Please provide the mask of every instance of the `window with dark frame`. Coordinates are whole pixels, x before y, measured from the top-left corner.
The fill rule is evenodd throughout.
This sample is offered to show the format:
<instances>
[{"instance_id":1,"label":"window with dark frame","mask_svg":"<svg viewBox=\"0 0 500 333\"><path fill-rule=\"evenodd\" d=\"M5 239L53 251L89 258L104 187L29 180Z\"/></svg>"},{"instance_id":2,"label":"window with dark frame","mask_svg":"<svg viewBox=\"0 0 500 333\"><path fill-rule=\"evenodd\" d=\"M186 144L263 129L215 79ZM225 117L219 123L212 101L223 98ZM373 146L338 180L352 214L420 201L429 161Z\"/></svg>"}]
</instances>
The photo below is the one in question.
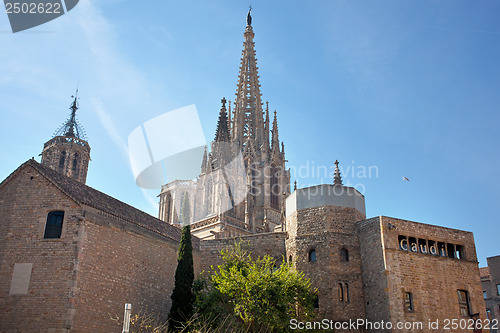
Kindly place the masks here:
<instances>
[{"instance_id":1,"label":"window with dark frame","mask_svg":"<svg viewBox=\"0 0 500 333\"><path fill-rule=\"evenodd\" d=\"M343 287L342 283L339 283L338 286L339 301L342 302L344 302L344 294Z\"/></svg>"},{"instance_id":2,"label":"window with dark frame","mask_svg":"<svg viewBox=\"0 0 500 333\"><path fill-rule=\"evenodd\" d=\"M500 295L500 284L498 284L496 285L497 291L497 295Z\"/></svg>"},{"instance_id":3,"label":"window with dark frame","mask_svg":"<svg viewBox=\"0 0 500 333\"><path fill-rule=\"evenodd\" d=\"M66 155L66 151L62 151L61 154L59 161L59 172L64 172L64 167Z\"/></svg>"},{"instance_id":4,"label":"window with dark frame","mask_svg":"<svg viewBox=\"0 0 500 333\"><path fill-rule=\"evenodd\" d=\"M405 292L404 297L405 310L410 312L414 311L413 294L410 292Z\"/></svg>"},{"instance_id":5,"label":"window with dark frame","mask_svg":"<svg viewBox=\"0 0 500 333\"><path fill-rule=\"evenodd\" d=\"M487 291L485 290L483 290L483 298L486 299L487 299Z\"/></svg>"},{"instance_id":6,"label":"window with dark frame","mask_svg":"<svg viewBox=\"0 0 500 333\"><path fill-rule=\"evenodd\" d=\"M316 253L315 249L311 249L309 252L308 259L309 257L309 262L316 262Z\"/></svg>"},{"instance_id":7,"label":"window with dark frame","mask_svg":"<svg viewBox=\"0 0 500 333\"><path fill-rule=\"evenodd\" d=\"M64 216L64 211L53 211L48 213L47 218L44 235L44 239L56 239L61 238L62 228Z\"/></svg>"},{"instance_id":8,"label":"window with dark frame","mask_svg":"<svg viewBox=\"0 0 500 333\"><path fill-rule=\"evenodd\" d=\"M446 257L446 247L445 243L441 242L438 242L438 251L440 256Z\"/></svg>"},{"instance_id":9,"label":"window with dark frame","mask_svg":"<svg viewBox=\"0 0 500 333\"><path fill-rule=\"evenodd\" d=\"M429 254L434 255L439 255L438 250L436 246L436 242L432 240L428 240L428 242Z\"/></svg>"},{"instance_id":10,"label":"window with dark frame","mask_svg":"<svg viewBox=\"0 0 500 333\"><path fill-rule=\"evenodd\" d=\"M427 241L424 239L418 239L417 241L418 247L418 251L419 253L428 254L428 252Z\"/></svg>"},{"instance_id":11,"label":"window with dark frame","mask_svg":"<svg viewBox=\"0 0 500 333\"><path fill-rule=\"evenodd\" d=\"M447 246L447 253L448 257L452 258L456 258L456 256L454 244L452 244L448 243Z\"/></svg>"},{"instance_id":12,"label":"window with dark frame","mask_svg":"<svg viewBox=\"0 0 500 333\"><path fill-rule=\"evenodd\" d=\"M409 237L408 240L408 247L410 252L418 252L418 250L417 239L413 237Z\"/></svg>"},{"instance_id":13,"label":"window with dark frame","mask_svg":"<svg viewBox=\"0 0 500 333\"><path fill-rule=\"evenodd\" d=\"M469 296L468 291L464 290L457 290L458 299L460 314L463 317L469 317L470 315L470 309Z\"/></svg>"},{"instance_id":14,"label":"window with dark frame","mask_svg":"<svg viewBox=\"0 0 500 333\"><path fill-rule=\"evenodd\" d=\"M455 245L455 258L463 260L464 259L464 255L463 246L459 245Z\"/></svg>"},{"instance_id":15,"label":"window with dark frame","mask_svg":"<svg viewBox=\"0 0 500 333\"><path fill-rule=\"evenodd\" d=\"M349 260L349 253L347 249L346 248L342 248L340 251L340 261L343 262L348 262Z\"/></svg>"},{"instance_id":16,"label":"window with dark frame","mask_svg":"<svg viewBox=\"0 0 500 333\"><path fill-rule=\"evenodd\" d=\"M398 237L398 241L400 250L407 251L408 251L408 241L407 236L399 235Z\"/></svg>"},{"instance_id":17,"label":"window with dark frame","mask_svg":"<svg viewBox=\"0 0 500 333\"><path fill-rule=\"evenodd\" d=\"M77 153L76 154L75 152L74 157L72 164L72 171L73 175L75 175L77 174L79 170L78 169L78 161L79 157Z\"/></svg>"}]
</instances>

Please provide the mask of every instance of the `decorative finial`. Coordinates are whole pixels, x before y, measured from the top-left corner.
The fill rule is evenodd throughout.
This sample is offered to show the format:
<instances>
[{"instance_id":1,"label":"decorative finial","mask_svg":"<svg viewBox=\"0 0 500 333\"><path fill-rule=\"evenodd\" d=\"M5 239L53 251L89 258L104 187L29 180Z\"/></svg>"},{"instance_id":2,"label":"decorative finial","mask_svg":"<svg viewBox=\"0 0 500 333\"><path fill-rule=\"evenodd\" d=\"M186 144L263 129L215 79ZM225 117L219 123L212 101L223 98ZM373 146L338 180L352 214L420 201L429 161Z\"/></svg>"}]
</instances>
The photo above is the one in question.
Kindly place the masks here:
<instances>
[{"instance_id":1,"label":"decorative finial","mask_svg":"<svg viewBox=\"0 0 500 333\"><path fill-rule=\"evenodd\" d=\"M227 107L225 106L226 102L226 101L225 97L224 97L221 99L222 107L223 108Z\"/></svg>"},{"instance_id":2,"label":"decorative finial","mask_svg":"<svg viewBox=\"0 0 500 333\"><path fill-rule=\"evenodd\" d=\"M78 109L77 105L78 93L78 89L77 87L75 95L70 96L75 99L74 100L70 108L71 110L72 108L73 112L76 112L77 108Z\"/></svg>"},{"instance_id":3,"label":"decorative finial","mask_svg":"<svg viewBox=\"0 0 500 333\"><path fill-rule=\"evenodd\" d=\"M71 113L69 119L65 122L55 131L54 136L62 136L75 137L85 141L87 140L85 133L83 129L79 123L76 118L76 111L79 109L78 104L79 97L78 96L78 89L77 87L75 95L70 96L73 100L70 105Z\"/></svg>"},{"instance_id":4,"label":"decorative finial","mask_svg":"<svg viewBox=\"0 0 500 333\"><path fill-rule=\"evenodd\" d=\"M295 179L294 184L294 191L297 190L297 182Z\"/></svg>"},{"instance_id":5,"label":"decorative finial","mask_svg":"<svg viewBox=\"0 0 500 333\"><path fill-rule=\"evenodd\" d=\"M69 127L66 133L64 134L67 136L75 136L74 129L76 122L76 112L78 109L77 102L78 96L78 89L77 87L75 95L70 96L75 99L70 107L71 111L72 109L71 116L69 124Z\"/></svg>"},{"instance_id":6,"label":"decorative finial","mask_svg":"<svg viewBox=\"0 0 500 333\"><path fill-rule=\"evenodd\" d=\"M251 12L252 8L250 4L249 9L247 16L247 26L251 26L252 22Z\"/></svg>"},{"instance_id":7,"label":"decorative finial","mask_svg":"<svg viewBox=\"0 0 500 333\"><path fill-rule=\"evenodd\" d=\"M339 164L338 160L336 160L334 164L335 164L334 181L334 185L338 185L342 186L343 185L342 182L340 171L338 166Z\"/></svg>"}]
</instances>

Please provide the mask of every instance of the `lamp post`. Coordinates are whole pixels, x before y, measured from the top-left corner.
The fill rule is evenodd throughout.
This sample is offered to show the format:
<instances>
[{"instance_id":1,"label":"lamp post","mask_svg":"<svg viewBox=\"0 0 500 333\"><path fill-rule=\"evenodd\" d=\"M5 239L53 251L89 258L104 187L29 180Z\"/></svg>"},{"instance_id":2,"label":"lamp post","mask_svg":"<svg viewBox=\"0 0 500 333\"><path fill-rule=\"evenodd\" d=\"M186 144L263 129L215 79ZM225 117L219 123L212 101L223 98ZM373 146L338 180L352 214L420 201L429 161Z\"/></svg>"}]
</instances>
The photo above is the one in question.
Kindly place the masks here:
<instances>
[{"instance_id":1,"label":"lamp post","mask_svg":"<svg viewBox=\"0 0 500 333\"><path fill-rule=\"evenodd\" d=\"M131 316L131 310L132 306L130 303L126 303L125 305L124 316L123 328L122 333L129 333L130 320Z\"/></svg>"}]
</instances>

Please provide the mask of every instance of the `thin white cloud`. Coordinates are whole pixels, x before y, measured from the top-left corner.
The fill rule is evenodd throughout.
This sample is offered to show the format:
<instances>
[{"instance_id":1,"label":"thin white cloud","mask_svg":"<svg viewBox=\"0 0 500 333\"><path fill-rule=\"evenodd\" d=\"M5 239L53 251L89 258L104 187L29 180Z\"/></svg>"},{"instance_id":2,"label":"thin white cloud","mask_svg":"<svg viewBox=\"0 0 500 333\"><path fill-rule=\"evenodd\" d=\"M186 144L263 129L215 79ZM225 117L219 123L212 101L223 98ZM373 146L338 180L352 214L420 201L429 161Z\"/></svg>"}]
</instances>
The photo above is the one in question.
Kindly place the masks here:
<instances>
[{"instance_id":1,"label":"thin white cloud","mask_svg":"<svg viewBox=\"0 0 500 333\"><path fill-rule=\"evenodd\" d=\"M116 124L109 112L106 109L102 101L97 99L91 98L90 102L93 110L95 111L98 116L101 123L110 137L119 149L123 156L128 162L128 149L127 145L117 129Z\"/></svg>"}]
</instances>

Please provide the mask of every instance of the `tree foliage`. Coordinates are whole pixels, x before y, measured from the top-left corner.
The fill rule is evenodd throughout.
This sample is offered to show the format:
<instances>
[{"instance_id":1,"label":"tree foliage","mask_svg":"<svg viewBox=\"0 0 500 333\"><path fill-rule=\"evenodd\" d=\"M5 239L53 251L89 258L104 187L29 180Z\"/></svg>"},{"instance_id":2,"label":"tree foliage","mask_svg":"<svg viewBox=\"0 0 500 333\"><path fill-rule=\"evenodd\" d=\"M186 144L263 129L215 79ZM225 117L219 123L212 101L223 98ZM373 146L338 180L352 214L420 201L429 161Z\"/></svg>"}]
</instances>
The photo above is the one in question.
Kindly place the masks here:
<instances>
[{"instance_id":1,"label":"tree foliage","mask_svg":"<svg viewBox=\"0 0 500 333\"><path fill-rule=\"evenodd\" d=\"M189 224L191 219L191 210L190 206L189 193L186 191L184 194L181 204L181 215L180 217L181 221L181 225L185 226Z\"/></svg>"},{"instance_id":2,"label":"tree foliage","mask_svg":"<svg viewBox=\"0 0 500 333\"><path fill-rule=\"evenodd\" d=\"M172 304L169 316L170 328L174 330L182 327L192 315L193 309L194 296L192 290L194 278L193 263L192 248L190 228L189 222L186 223L182 230L181 240L178 253L178 262L175 274L175 282L174 289L171 296ZM189 221L190 217L189 198L187 191L182 204L182 214L184 221Z\"/></svg>"},{"instance_id":3,"label":"tree foliage","mask_svg":"<svg viewBox=\"0 0 500 333\"><path fill-rule=\"evenodd\" d=\"M278 266L276 260L267 255L252 261L251 256L241 249L241 244L236 244L233 248L221 252L223 264L218 266L205 284L204 288L200 288L201 282L197 282L197 311L216 321L214 317L214 312L220 314L219 318L225 320L224 316L233 316L235 322L239 322L247 331L265 331L284 332L289 330L289 323L292 318L303 320L310 319L315 316L313 305L314 295L311 291L310 280L305 278L304 274L298 271L289 263L284 262Z\"/></svg>"}]
</instances>

